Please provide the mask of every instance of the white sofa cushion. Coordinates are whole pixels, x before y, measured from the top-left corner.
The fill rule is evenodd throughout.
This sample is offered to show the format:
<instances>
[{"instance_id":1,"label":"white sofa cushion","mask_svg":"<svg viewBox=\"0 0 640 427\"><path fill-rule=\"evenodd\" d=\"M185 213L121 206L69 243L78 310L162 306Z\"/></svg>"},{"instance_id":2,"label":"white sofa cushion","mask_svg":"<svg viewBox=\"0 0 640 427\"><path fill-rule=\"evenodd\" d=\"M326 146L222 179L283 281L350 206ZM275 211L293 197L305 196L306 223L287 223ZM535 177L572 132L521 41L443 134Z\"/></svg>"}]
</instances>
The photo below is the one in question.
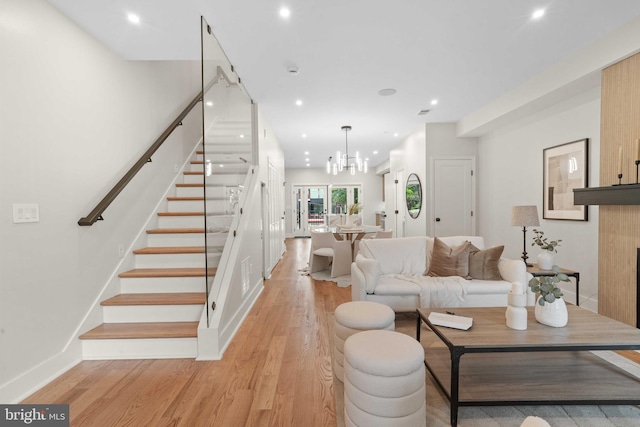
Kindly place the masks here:
<instances>
[{"instance_id":1,"label":"white sofa cushion","mask_svg":"<svg viewBox=\"0 0 640 427\"><path fill-rule=\"evenodd\" d=\"M413 283L409 281L399 279L396 275L380 276L375 292L376 295L420 295L421 291L421 286L416 283Z\"/></svg>"},{"instance_id":2,"label":"white sofa cushion","mask_svg":"<svg viewBox=\"0 0 640 427\"><path fill-rule=\"evenodd\" d=\"M366 258L379 260L380 264L381 274L423 275L427 270L427 236L420 236L418 237L408 237L393 239L364 239L360 241L360 253Z\"/></svg>"},{"instance_id":3,"label":"white sofa cushion","mask_svg":"<svg viewBox=\"0 0 640 427\"><path fill-rule=\"evenodd\" d=\"M474 294L478 295L483 294L499 294L508 293L512 288L511 282L502 281L484 280L477 280L473 279L468 281L468 285L466 288L467 294L471 295Z\"/></svg>"}]
</instances>

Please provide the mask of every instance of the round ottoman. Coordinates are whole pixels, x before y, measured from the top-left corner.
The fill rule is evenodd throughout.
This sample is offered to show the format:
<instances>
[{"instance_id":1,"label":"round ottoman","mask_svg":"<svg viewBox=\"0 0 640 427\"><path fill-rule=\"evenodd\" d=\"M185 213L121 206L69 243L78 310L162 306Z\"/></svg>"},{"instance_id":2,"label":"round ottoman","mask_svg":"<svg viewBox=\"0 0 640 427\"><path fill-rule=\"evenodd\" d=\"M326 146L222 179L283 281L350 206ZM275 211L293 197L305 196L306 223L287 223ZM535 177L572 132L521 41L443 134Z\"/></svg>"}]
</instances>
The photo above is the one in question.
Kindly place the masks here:
<instances>
[{"instance_id":1,"label":"round ottoman","mask_svg":"<svg viewBox=\"0 0 640 427\"><path fill-rule=\"evenodd\" d=\"M345 426L411 427L426 426L426 396L424 350L420 343L407 335L392 331L382 330L371 330L352 335L346 341L344 347L344 396Z\"/></svg>"},{"instance_id":2,"label":"round ottoman","mask_svg":"<svg viewBox=\"0 0 640 427\"><path fill-rule=\"evenodd\" d=\"M343 350L345 340L354 334L362 331L382 329L395 330L395 312L389 307L383 304L369 301L354 301L341 304L335 309L334 358L334 373L339 380L343 382Z\"/></svg>"}]
</instances>

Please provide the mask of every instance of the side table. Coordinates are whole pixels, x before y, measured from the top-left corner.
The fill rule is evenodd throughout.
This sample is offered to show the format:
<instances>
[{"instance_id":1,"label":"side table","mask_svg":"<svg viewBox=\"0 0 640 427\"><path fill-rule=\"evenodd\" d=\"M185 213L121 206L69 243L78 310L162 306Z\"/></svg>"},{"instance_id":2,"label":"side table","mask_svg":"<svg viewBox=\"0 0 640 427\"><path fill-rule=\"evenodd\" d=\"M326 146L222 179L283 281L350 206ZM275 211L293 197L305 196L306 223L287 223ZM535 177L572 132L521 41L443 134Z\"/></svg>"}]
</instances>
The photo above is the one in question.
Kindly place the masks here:
<instances>
[{"instance_id":1,"label":"side table","mask_svg":"<svg viewBox=\"0 0 640 427\"><path fill-rule=\"evenodd\" d=\"M532 266L527 266L527 272L531 274L535 277L550 276L555 275L555 272L550 270L543 270L538 267L537 264L532 264ZM580 273L576 271L560 268L560 272L566 275L575 279L576 289L576 305L579 306L579 287Z\"/></svg>"}]
</instances>

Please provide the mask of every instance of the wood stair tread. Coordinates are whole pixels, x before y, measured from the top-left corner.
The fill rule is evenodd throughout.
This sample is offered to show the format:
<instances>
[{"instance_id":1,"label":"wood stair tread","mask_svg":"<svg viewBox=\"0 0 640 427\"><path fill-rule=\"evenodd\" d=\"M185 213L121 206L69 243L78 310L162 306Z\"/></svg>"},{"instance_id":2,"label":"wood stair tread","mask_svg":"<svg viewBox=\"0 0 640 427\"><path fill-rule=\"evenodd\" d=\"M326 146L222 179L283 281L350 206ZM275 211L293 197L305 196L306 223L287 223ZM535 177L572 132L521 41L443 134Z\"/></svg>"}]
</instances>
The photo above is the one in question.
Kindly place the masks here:
<instances>
[{"instance_id":1,"label":"wood stair tread","mask_svg":"<svg viewBox=\"0 0 640 427\"><path fill-rule=\"evenodd\" d=\"M138 255L145 254L194 254L205 253L205 246L169 246L167 247L147 247L139 249L134 250L133 253Z\"/></svg>"},{"instance_id":2,"label":"wood stair tread","mask_svg":"<svg viewBox=\"0 0 640 427\"><path fill-rule=\"evenodd\" d=\"M138 268L121 273L118 277L125 278L137 278L170 277L205 277L205 268ZM218 269L213 267L209 269L209 275L215 275L217 270Z\"/></svg>"},{"instance_id":3,"label":"wood stair tread","mask_svg":"<svg viewBox=\"0 0 640 427\"><path fill-rule=\"evenodd\" d=\"M170 217L173 216L204 216L204 211L199 211L201 212L158 212L158 216Z\"/></svg>"},{"instance_id":4,"label":"wood stair tread","mask_svg":"<svg viewBox=\"0 0 640 427\"><path fill-rule=\"evenodd\" d=\"M182 234L197 233L202 234L205 232L205 228L161 228L159 229L153 229L147 230L147 234Z\"/></svg>"},{"instance_id":5,"label":"wood stair tread","mask_svg":"<svg viewBox=\"0 0 640 427\"><path fill-rule=\"evenodd\" d=\"M146 323L105 323L81 335L79 339L130 339L153 338L193 338L197 337L197 331L199 322L150 322Z\"/></svg>"},{"instance_id":6,"label":"wood stair tread","mask_svg":"<svg viewBox=\"0 0 640 427\"><path fill-rule=\"evenodd\" d=\"M153 305L202 305L206 303L206 292L189 292L187 293L138 293L120 294L110 298L101 302L101 306L130 306Z\"/></svg>"},{"instance_id":7,"label":"wood stair tread","mask_svg":"<svg viewBox=\"0 0 640 427\"><path fill-rule=\"evenodd\" d=\"M181 188L203 188L205 184L201 183L178 183L177 182L176 187Z\"/></svg>"}]
</instances>

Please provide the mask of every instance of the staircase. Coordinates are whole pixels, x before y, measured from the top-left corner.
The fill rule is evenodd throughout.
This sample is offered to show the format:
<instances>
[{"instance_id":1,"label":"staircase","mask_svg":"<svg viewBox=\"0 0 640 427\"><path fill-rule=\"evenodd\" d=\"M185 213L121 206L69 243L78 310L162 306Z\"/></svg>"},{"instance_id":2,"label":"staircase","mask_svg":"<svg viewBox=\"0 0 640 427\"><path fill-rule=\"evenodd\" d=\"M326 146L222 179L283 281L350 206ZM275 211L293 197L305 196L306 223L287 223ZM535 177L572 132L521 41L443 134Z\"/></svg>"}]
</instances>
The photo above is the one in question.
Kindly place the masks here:
<instances>
[{"instance_id":1,"label":"staircase","mask_svg":"<svg viewBox=\"0 0 640 427\"><path fill-rule=\"evenodd\" d=\"M210 276L214 276L226 241L230 224L234 217L232 202L236 200L249 168L251 157L250 143L217 144L206 147L208 160L204 160L203 151L197 151L189 170L183 172L183 182L176 184L174 195L167 198L167 210L157 213L157 228L147 229L147 246L133 251L135 269L119 274L121 293L101 302L104 323L81 335L84 359L194 358L198 355L197 334L199 323L206 301L205 256L208 263ZM206 166L212 169L213 175L208 177L206 186L207 222L207 250L205 253L205 227L203 170Z\"/></svg>"}]
</instances>

